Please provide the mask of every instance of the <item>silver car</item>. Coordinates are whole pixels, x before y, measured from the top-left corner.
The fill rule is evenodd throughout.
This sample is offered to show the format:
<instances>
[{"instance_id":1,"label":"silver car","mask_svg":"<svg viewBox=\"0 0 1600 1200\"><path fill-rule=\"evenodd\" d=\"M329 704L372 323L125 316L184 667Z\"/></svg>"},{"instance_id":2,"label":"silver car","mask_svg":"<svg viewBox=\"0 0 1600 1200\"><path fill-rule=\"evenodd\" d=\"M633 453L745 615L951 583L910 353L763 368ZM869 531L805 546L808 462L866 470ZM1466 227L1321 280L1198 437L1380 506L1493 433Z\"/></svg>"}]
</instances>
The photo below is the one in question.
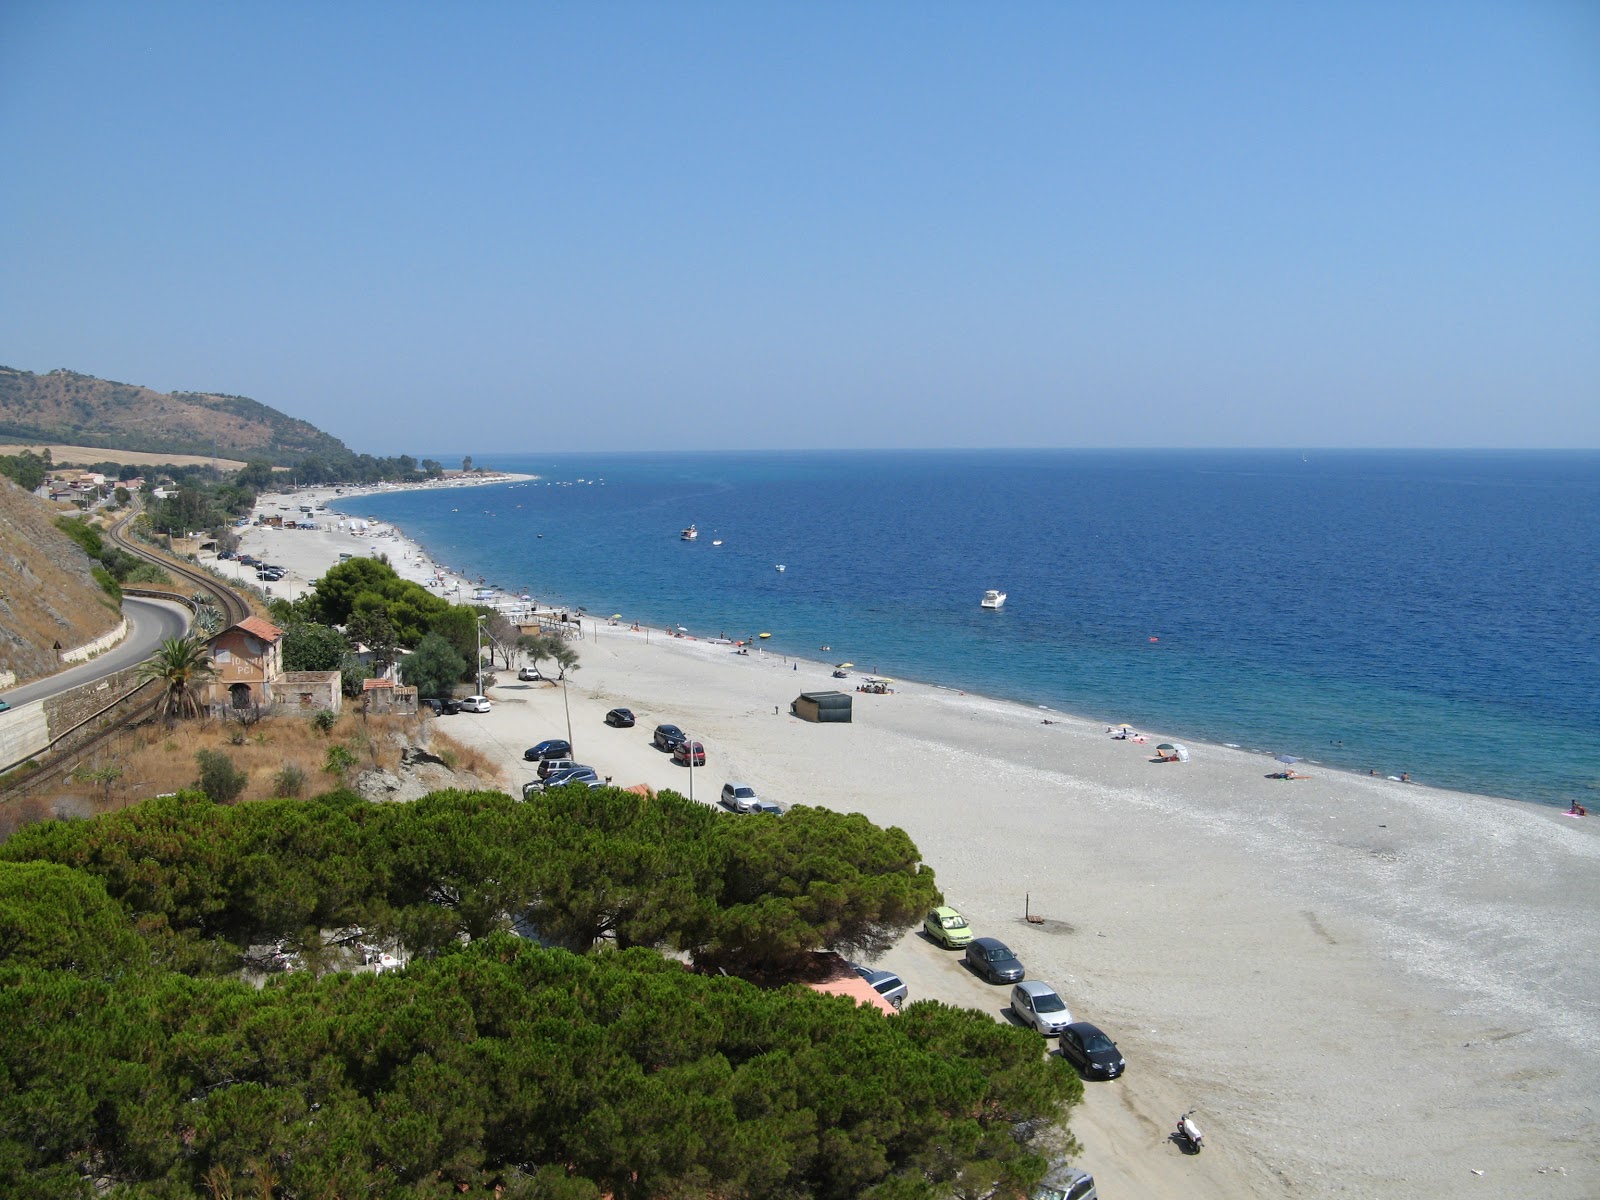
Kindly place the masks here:
<instances>
[{"instance_id":1,"label":"silver car","mask_svg":"<svg viewBox=\"0 0 1600 1200\"><path fill-rule=\"evenodd\" d=\"M754 810L761 803L755 790L747 784L732 782L723 784L721 792L721 803L734 811L744 813Z\"/></svg>"},{"instance_id":2,"label":"silver car","mask_svg":"<svg viewBox=\"0 0 1600 1200\"><path fill-rule=\"evenodd\" d=\"M1010 1009L1017 1018L1047 1037L1057 1036L1073 1021L1068 1007L1049 984L1037 980L1029 980L1017 984L1010 994Z\"/></svg>"},{"instance_id":3,"label":"silver car","mask_svg":"<svg viewBox=\"0 0 1600 1200\"><path fill-rule=\"evenodd\" d=\"M886 1000L898 1009L902 1006L908 994L907 986L896 973L885 970L875 969L852 963L851 968Z\"/></svg>"}]
</instances>

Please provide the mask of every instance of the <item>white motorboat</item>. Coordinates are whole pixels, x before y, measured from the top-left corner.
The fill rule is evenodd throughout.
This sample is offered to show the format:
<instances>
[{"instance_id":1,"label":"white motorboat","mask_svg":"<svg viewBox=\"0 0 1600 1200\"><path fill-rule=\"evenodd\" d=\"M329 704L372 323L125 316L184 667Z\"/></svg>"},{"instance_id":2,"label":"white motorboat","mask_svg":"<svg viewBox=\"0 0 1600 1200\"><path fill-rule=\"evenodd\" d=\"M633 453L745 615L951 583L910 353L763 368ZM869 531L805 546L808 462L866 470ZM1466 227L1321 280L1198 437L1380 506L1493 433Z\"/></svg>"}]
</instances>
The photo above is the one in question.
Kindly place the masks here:
<instances>
[{"instance_id":1,"label":"white motorboat","mask_svg":"<svg viewBox=\"0 0 1600 1200\"><path fill-rule=\"evenodd\" d=\"M683 529L680 534L680 539L686 541L691 541L698 538L698 531L696 525L693 524Z\"/></svg>"},{"instance_id":2,"label":"white motorboat","mask_svg":"<svg viewBox=\"0 0 1600 1200\"><path fill-rule=\"evenodd\" d=\"M723 543L721 539L717 539L712 542L712 546L721 546Z\"/></svg>"},{"instance_id":3,"label":"white motorboat","mask_svg":"<svg viewBox=\"0 0 1600 1200\"><path fill-rule=\"evenodd\" d=\"M986 609L997 610L1003 607L1007 598L1006 593L993 589L987 589L980 603L981 608Z\"/></svg>"},{"instance_id":4,"label":"white motorboat","mask_svg":"<svg viewBox=\"0 0 1600 1200\"><path fill-rule=\"evenodd\" d=\"M786 570L785 564L775 564L775 571L782 572Z\"/></svg>"}]
</instances>

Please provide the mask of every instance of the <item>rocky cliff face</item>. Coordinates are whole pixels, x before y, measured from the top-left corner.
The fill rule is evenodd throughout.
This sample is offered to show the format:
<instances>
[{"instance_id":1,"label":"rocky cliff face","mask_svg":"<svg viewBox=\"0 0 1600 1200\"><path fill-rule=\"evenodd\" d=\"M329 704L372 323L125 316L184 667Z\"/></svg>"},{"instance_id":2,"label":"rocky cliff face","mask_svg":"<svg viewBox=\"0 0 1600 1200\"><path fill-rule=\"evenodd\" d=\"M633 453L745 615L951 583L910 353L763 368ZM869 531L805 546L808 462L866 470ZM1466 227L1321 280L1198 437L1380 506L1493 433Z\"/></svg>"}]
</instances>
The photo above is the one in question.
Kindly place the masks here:
<instances>
[{"instance_id":1,"label":"rocky cliff face","mask_svg":"<svg viewBox=\"0 0 1600 1200\"><path fill-rule=\"evenodd\" d=\"M56 642L67 648L79 646L111 631L121 619L120 612L92 576L90 558L55 526L56 509L0 476L0 672L12 671L19 682L53 672L57 668Z\"/></svg>"}]
</instances>

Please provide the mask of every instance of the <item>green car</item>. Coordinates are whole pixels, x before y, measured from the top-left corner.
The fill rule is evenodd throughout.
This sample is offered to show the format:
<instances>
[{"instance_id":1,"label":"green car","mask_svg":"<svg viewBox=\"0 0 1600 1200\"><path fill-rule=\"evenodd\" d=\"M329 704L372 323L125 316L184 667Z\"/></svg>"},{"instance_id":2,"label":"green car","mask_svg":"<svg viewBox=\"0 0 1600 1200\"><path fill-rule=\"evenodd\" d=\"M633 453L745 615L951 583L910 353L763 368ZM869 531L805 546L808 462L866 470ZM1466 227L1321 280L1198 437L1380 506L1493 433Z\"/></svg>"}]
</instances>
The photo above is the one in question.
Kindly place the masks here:
<instances>
[{"instance_id":1,"label":"green car","mask_svg":"<svg viewBox=\"0 0 1600 1200\"><path fill-rule=\"evenodd\" d=\"M942 906L931 911L924 920L924 930L930 939L948 949L964 947L973 940L973 934L964 917L954 908Z\"/></svg>"}]
</instances>

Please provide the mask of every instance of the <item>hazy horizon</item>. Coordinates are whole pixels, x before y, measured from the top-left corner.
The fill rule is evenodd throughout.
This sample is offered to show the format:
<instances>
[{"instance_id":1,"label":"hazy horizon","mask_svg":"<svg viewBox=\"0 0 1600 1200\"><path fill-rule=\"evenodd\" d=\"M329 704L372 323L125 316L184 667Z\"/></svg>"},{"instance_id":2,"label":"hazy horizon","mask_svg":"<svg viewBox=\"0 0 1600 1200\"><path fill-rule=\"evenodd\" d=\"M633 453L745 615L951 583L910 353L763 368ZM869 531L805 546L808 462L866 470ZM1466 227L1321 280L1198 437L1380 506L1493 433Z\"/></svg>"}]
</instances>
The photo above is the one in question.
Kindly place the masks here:
<instances>
[{"instance_id":1,"label":"hazy horizon","mask_svg":"<svg viewBox=\"0 0 1600 1200\"><path fill-rule=\"evenodd\" d=\"M1303 8L1274 5L745 6L281 5L260 9L33 2L0 12L0 143L11 166L0 195L0 362L40 373L59 367L159 389L240 393L324 428L358 451L433 457L565 451L1030 448L1534 449L1600 447L1600 7L1576 1Z\"/></svg>"}]
</instances>

